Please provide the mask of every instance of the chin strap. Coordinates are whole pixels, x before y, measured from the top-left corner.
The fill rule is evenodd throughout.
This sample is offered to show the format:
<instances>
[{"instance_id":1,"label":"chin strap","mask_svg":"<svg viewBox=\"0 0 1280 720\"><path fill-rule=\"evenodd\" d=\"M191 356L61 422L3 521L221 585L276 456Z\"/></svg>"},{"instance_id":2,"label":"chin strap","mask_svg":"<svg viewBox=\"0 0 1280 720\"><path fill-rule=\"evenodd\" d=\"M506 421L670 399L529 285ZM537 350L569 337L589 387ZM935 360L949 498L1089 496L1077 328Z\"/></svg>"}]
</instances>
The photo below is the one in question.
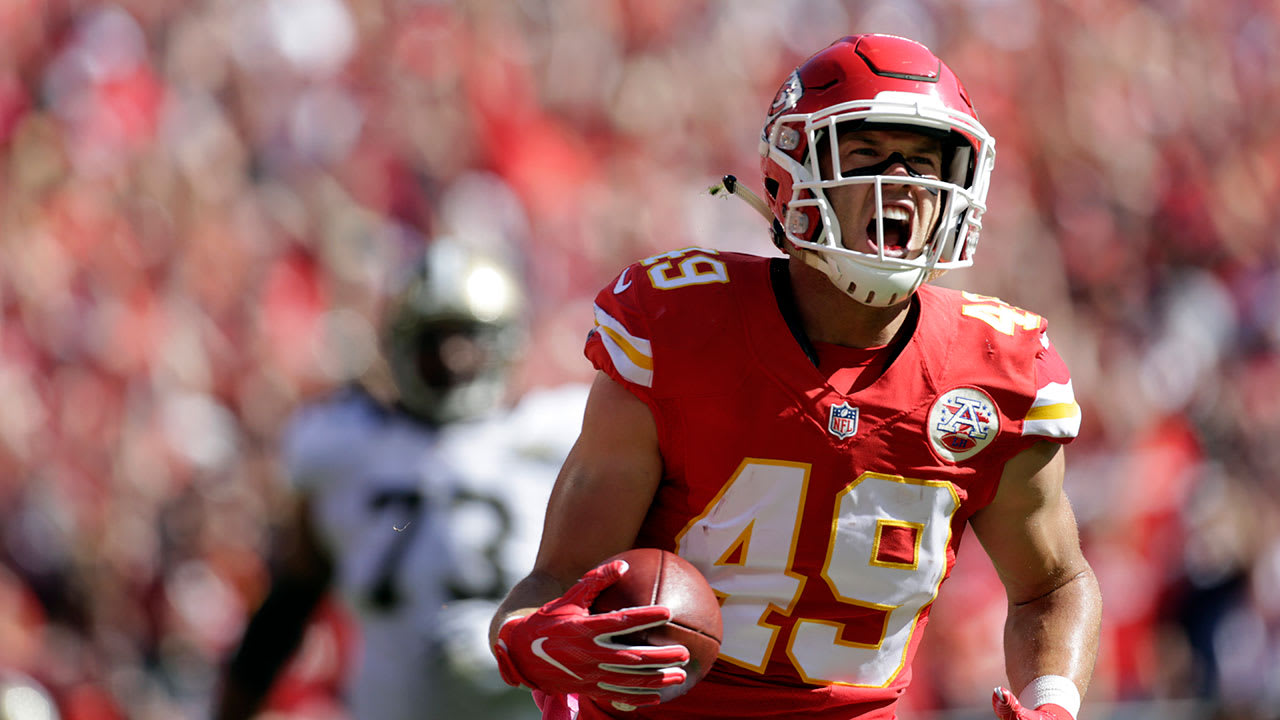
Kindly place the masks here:
<instances>
[{"instance_id":1,"label":"chin strap","mask_svg":"<svg viewBox=\"0 0 1280 720\"><path fill-rule=\"evenodd\" d=\"M739 184L736 176L727 173L719 183L707 189L711 196L719 196L725 193L737 196L758 212L770 225L771 240L776 247L785 253L787 245L783 228L768 206L761 198L748 188Z\"/></svg>"},{"instance_id":2,"label":"chin strap","mask_svg":"<svg viewBox=\"0 0 1280 720\"><path fill-rule=\"evenodd\" d=\"M832 277L830 273L839 271L834 269L825 257L819 253L805 248L797 248L803 262L807 265L821 272L828 277ZM833 277L832 282L836 283Z\"/></svg>"},{"instance_id":3,"label":"chin strap","mask_svg":"<svg viewBox=\"0 0 1280 720\"><path fill-rule=\"evenodd\" d=\"M750 189L740 184L735 176L731 174L725 174L719 183L708 188L709 195L716 197L726 193L740 198L774 226L775 235L782 231L766 203ZM826 274L828 270L828 262L821 254L800 248L801 259L808 265Z\"/></svg>"},{"instance_id":4,"label":"chin strap","mask_svg":"<svg viewBox=\"0 0 1280 720\"><path fill-rule=\"evenodd\" d=\"M774 217L772 212L764 201L750 189L739 184L735 175L729 174L723 176L722 181L708 189L709 195L718 196L724 193L737 196L758 212L766 221L773 222Z\"/></svg>"}]
</instances>

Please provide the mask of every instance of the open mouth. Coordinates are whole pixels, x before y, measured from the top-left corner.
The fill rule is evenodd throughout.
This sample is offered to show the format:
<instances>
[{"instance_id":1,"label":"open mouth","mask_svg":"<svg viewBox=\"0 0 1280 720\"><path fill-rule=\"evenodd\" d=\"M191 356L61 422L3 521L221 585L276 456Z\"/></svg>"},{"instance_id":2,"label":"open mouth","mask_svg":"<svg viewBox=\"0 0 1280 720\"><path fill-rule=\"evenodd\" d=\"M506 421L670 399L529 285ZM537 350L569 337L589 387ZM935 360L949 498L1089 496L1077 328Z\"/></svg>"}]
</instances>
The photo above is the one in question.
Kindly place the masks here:
<instances>
[{"instance_id":1,"label":"open mouth","mask_svg":"<svg viewBox=\"0 0 1280 720\"><path fill-rule=\"evenodd\" d=\"M907 255L909 242L912 236L912 227L914 212L902 206L886 206L879 209L878 215L871 218L866 229L868 245L872 253L878 253L877 224L883 224L884 252L885 257L903 258Z\"/></svg>"}]
</instances>

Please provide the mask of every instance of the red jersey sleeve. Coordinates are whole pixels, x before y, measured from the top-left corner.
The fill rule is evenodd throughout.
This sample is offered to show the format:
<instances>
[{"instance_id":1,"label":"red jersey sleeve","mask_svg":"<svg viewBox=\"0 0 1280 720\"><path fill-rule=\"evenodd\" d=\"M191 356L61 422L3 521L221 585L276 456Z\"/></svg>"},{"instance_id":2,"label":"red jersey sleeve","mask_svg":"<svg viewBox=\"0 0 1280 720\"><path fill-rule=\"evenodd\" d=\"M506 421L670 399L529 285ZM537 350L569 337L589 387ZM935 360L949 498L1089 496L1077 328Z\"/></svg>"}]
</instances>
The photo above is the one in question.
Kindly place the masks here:
<instances>
[{"instance_id":1,"label":"red jersey sleeve","mask_svg":"<svg viewBox=\"0 0 1280 720\"><path fill-rule=\"evenodd\" d=\"M650 322L642 295L644 267L637 263L626 268L608 285L597 294L594 307L594 326L588 335L584 352L595 368L604 372L648 403L652 403L654 365Z\"/></svg>"},{"instance_id":2,"label":"red jersey sleeve","mask_svg":"<svg viewBox=\"0 0 1280 720\"><path fill-rule=\"evenodd\" d=\"M1035 357L1034 365L1035 394L1030 408L1022 421L1021 434L1025 437L1042 438L1065 444L1074 439L1079 433L1082 417L1081 409L1075 399L1070 374L1066 364L1054 347L1048 336L1046 322L1041 322L1039 339L1042 349Z\"/></svg>"},{"instance_id":3,"label":"red jersey sleeve","mask_svg":"<svg viewBox=\"0 0 1280 720\"><path fill-rule=\"evenodd\" d=\"M705 358L723 354L716 328L742 326L735 286L755 287L761 279L767 279L768 260L697 247L691 247L647 257L627 267L597 294L594 307L594 325L583 352L593 364L650 405L695 393L707 393L709 383L719 383L740 375L733 367L717 367L714 373L708 370ZM737 285L731 287L730 276L737 278Z\"/></svg>"},{"instance_id":4,"label":"red jersey sleeve","mask_svg":"<svg viewBox=\"0 0 1280 720\"><path fill-rule=\"evenodd\" d=\"M1071 442L1080 431L1081 411L1075 399L1069 369L1049 339L1049 322L1040 315L1006 303L998 298L971 293L922 288L922 297L938 302L936 312L930 313L935 323L959 316L956 335L946 343L955 346L948 351L943 386L971 384L989 393L997 406L1001 417L997 456L1007 458L1044 439L1063 444Z\"/></svg>"}]
</instances>

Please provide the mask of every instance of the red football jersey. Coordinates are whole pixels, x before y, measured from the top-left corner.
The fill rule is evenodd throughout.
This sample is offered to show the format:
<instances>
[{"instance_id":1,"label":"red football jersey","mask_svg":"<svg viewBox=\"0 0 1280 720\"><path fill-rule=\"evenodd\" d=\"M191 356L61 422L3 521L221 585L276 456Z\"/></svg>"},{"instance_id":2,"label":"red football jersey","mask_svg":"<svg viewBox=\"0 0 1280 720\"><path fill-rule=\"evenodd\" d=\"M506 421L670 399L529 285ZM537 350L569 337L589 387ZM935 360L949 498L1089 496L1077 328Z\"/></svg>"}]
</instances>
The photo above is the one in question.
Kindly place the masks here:
<instances>
[{"instance_id":1,"label":"red football jersey","mask_svg":"<svg viewBox=\"0 0 1280 720\"><path fill-rule=\"evenodd\" d=\"M713 672L686 695L654 709L622 713L583 702L581 717L743 718L802 713L812 719L893 718L893 706L910 681L910 665L937 591L952 567L966 520L993 498L1005 461L1041 438L1068 443L1078 432L1080 416L1065 365L1048 341L1043 318L991 298L924 285L917 293L919 311L914 332L882 376L845 396L829 385L790 330L773 291L770 259L691 248L650 257L627 268L596 297L596 324L584 350L594 365L628 388L651 408L659 434L665 474L635 544L674 550L700 568L722 600L725 637Z\"/></svg>"}]
</instances>

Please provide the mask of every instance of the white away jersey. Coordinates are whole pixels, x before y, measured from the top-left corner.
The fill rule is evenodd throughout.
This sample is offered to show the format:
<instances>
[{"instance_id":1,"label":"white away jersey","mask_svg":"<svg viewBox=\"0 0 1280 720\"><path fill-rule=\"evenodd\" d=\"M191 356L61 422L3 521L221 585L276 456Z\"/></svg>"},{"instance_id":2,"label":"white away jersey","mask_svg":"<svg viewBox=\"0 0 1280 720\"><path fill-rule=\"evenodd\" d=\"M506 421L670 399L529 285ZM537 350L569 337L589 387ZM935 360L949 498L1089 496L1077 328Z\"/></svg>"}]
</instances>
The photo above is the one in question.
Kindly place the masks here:
<instances>
[{"instance_id":1,"label":"white away jersey","mask_svg":"<svg viewBox=\"0 0 1280 720\"><path fill-rule=\"evenodd\" d=\"M518 406L481 421L456 424L437 431L405 414L385 409L361 391L349 390L301 411L286 435L285 464L295 487L310 498L315 528L335 561L335 586L359 621L363 649L348 691L354 716L360 720L449 717L460 707L479 709L488 701L525 710L532 707L526 696L511 704L501 697L505 690L487 649L487 623L498 601L532 566L551 485L580 428L587 388L575 386L530 393ZM495 707L486 716L502 717L506 711Z\"/></svg>"}]
</instances>

